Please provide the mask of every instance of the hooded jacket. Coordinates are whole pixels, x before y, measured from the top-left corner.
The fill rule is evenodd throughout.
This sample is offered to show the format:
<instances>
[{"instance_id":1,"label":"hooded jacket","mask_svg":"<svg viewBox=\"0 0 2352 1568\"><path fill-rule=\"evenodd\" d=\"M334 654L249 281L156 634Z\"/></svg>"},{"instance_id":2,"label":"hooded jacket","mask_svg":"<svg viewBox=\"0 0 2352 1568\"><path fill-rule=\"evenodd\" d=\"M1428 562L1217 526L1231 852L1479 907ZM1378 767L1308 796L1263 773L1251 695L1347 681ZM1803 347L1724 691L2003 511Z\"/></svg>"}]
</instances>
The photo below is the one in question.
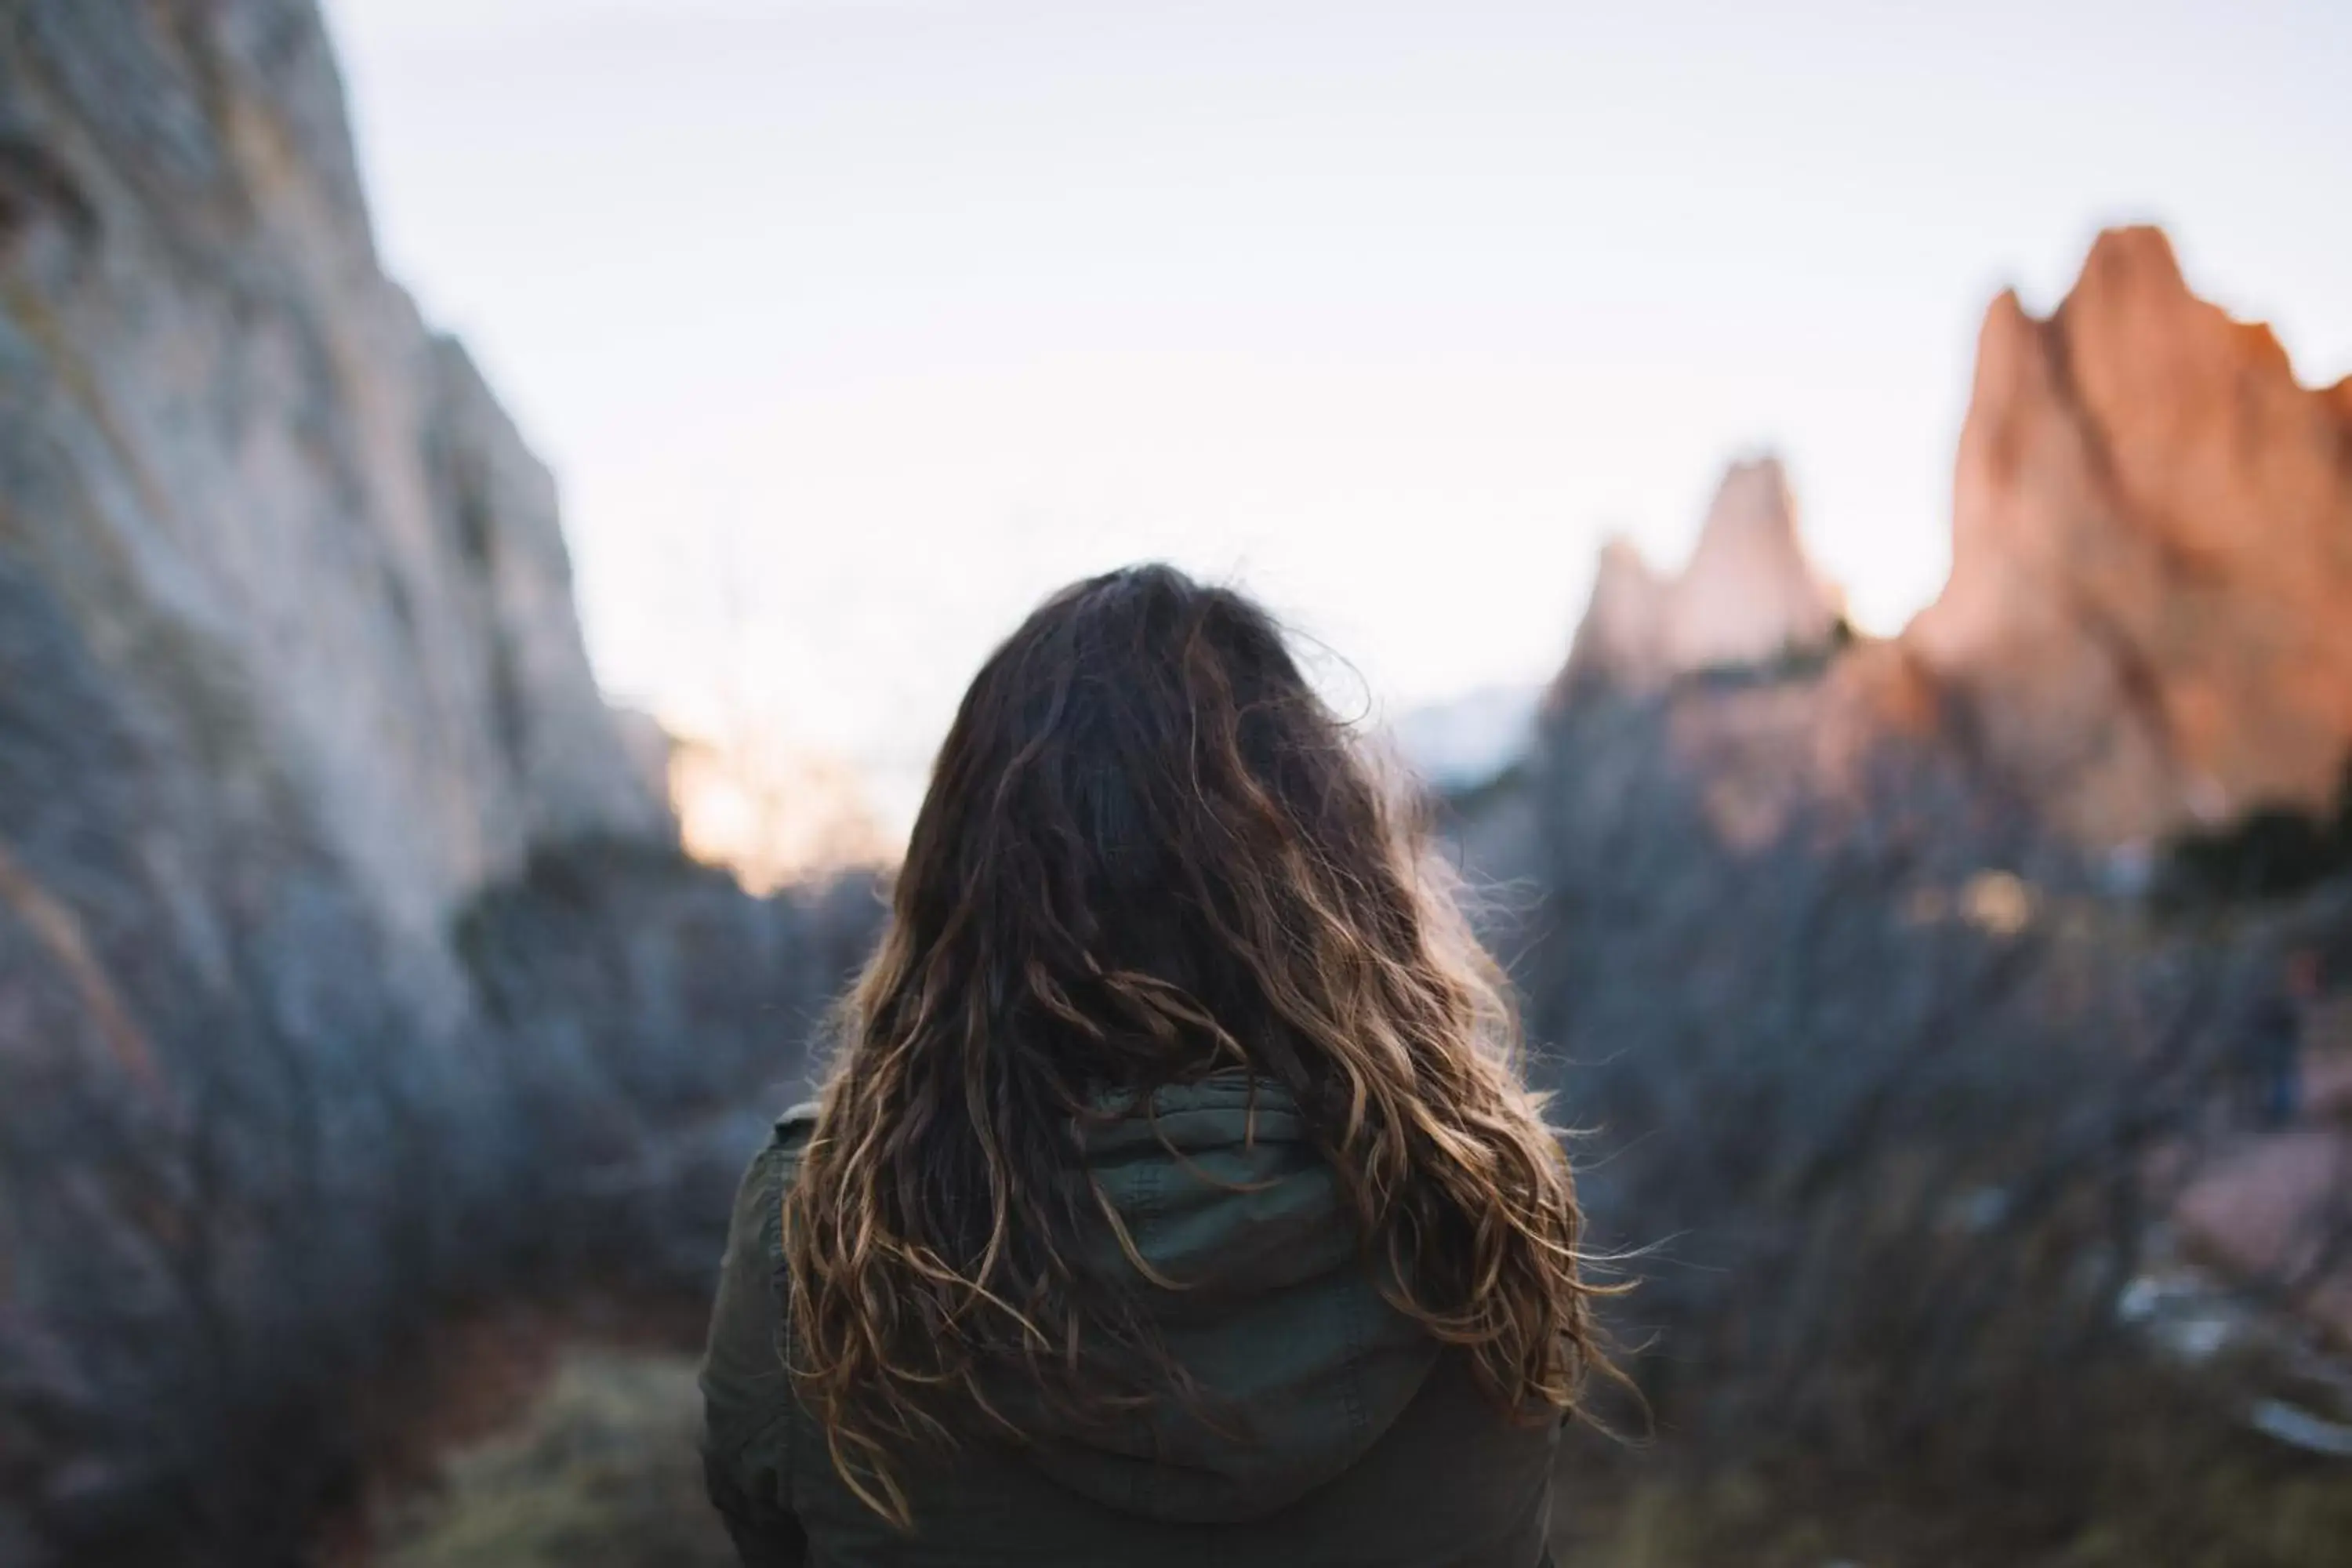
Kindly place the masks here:
<instances>
[{"instance_id":1,"label":"hooded jacket","mask_svg":"<svg viewBox=\"0 0 2352 1568\"><path fill-rule=\"evenodd\" d=\"M994 1568L1125 1564L1348 1565L1351 1568L1534 1568L1543 1563L1557 1423L1515 1423L1478 1387L1465 1354L1442 1347L1384 1300L1336 1176L1313 1148L1295 1105L1276 1089L1223 1075L1156 1094L1150 1110L1089 1130L1086 1157L1153 1274L1183 1288L1166 1289L1139 1277L1106 1226L1085 1264L1119 1275L1146 1301L1167 1348L1208 1395L1190 1407L1173 1402L1115 1433L1063 1428L1041 1403L1006 1411L1027 1442L979 1441L897 1457L915 1527L904 1532L867 1510L834 1470L823 1432L794 1396L784 1370L792 1335L782 1287L782 1202L814 1124L809 1109L784 1116L740 1187L703 1371L706 1469L712 1496L751 1568Z\"/></svg>"}]
</instances>

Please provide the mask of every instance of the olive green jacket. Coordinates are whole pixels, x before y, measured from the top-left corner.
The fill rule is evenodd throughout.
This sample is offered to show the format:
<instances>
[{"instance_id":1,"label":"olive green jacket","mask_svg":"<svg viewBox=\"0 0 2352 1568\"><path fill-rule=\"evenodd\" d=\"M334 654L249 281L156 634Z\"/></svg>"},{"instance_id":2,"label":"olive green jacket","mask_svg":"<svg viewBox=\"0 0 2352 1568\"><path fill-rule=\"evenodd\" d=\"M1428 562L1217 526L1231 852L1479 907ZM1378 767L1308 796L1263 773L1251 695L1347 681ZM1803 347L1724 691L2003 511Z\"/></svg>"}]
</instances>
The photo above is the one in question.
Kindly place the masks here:
<instances>
[{"instance_id":1,"label":"olive green jacket","mask_svg":"<svg viewBox=\"0 0 2352 1568\"><path fill-rule=\"evenodd\" d=\"M1153 1272L1184 1289L1147 1285L1108 1234L1088 1266L1122 1271L1149 1302L1168 1349L1212 1395L1218 1415L1205 1419L1172 1404L1117 1437L1059 1431L1043 1407L1007 1412L1033 1440L1017 1447L980 1442L899 1457L915 1529L902 1533L864 1507L834 1471L822 1432L794 1397L783 1370L791 1331L779 1290L781 1204L814 1124L806 1110L785 1116L740 1186L703 1371L706 1466L712 1497L751 1568L874 1568L908 1563L964 1568L1185 1564L1360 1565L1363 1568L1535 1568L1543 1561L1557 1426L1514 1423L1478 1388L1463 1355L1442 1349L1383 1300L1333 1173L1312 1149L1295 1107L1277 1090L1225 1076L1155 1096L1151 1116L1119 1120L1087 1135L1087 1161Z\"/></svg>"}]
</instances>

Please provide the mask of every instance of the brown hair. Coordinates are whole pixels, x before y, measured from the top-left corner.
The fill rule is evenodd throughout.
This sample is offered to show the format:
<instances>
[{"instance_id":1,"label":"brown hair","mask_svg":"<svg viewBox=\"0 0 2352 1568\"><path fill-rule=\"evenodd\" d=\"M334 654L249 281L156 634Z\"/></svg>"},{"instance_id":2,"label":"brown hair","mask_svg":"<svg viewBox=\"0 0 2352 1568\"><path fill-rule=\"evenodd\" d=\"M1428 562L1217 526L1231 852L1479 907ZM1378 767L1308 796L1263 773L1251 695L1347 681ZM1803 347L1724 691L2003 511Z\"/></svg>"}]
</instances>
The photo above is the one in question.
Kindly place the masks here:
<instances>
[{"instance_id":1,"label":"brown hair","mask_svg":"<svg viewBox=\"0 0 2352 1568\"><path fill-rule=\"evenodd\" d=\"M1000 1422L987 1390L1015 1375L1062 1410L1103 1415L1187 1391L1130 1287L1079 1266L1082 1236L1125 1232L1084 1166L1078 1131L1106 1101L1235 1068L1292 1094L1391 1277L1390 1300L1442 1342L1468 1349L1486 1388L1511 1412L1538 1419L1578 1409L1582 1373L1601 1361L1579 1259L1580 1217L1564 1151L1518 1071L1518 1029L1498 978L1424 851L1425 829L1302 675L1274 620L1244 597L1154 564L1083 581L1048 599L983 665L944 742L896 886L892 923L840 1014L838 1051L783 1218L796 1391L824 1428L841 1475L880 1514L908 1521L892 1458L906 1443L950 1435L971 1416Z\"/></svg>"}]
</instances>

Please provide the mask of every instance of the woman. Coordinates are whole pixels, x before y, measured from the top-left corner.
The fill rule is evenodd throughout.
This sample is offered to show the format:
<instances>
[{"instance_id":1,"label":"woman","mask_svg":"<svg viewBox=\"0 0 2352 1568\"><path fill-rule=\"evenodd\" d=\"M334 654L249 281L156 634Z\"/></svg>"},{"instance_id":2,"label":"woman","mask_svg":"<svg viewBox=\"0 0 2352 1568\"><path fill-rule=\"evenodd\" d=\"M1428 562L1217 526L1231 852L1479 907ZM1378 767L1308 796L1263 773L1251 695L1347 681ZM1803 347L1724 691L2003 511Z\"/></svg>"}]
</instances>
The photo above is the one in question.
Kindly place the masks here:
<instances>
[{"instance_id":1,"label":"woman","mask_svg":"<svg viewBox=\"0 0 2352 1568\"><path fill-rule=\"evenodd\" d=\"M1535 1564L1543 1560L1553 1446L1596 1353L1569 1164L1515 1068L1516 1031L1491 970L1353 737L1309 689L1269 616L1241 596L1150 565L1081 582L1041 606L981 669L944 743L896 887L892 924L843 1010L837 1057L818 1105L787 1115L741 1184L705 1367L707 1468L713 1495L747 1564Z\"/></svg>"}]
</instances>

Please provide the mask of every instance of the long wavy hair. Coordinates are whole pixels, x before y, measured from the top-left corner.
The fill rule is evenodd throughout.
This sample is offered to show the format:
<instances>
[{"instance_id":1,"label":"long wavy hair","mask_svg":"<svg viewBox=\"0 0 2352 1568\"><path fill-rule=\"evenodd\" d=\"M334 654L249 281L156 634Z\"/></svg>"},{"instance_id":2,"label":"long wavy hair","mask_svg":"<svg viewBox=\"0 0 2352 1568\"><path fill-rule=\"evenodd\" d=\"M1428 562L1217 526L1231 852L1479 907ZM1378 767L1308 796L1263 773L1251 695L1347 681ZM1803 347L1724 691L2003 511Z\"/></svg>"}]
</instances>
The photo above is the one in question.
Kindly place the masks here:
<instances>
[{"instance_id":1,"label":"long wavy hair","mask_svg":"<svg viewBox=\"0 0 2352 1568\"><path fill-rule=\"evenodd\" d=\"M836 1053L783 1222L796 1392L827 1433L835 1468L869 1507L903 1526L910 1520L896 1462L908 1445L1006 1420L990 1394L1013 1377L1066 1417L1106 1416L1196 1393L1160 1345L1135 1288L1082 1265L1086 1237L1111 1235L1139 1267L1118 1216L1087 1173L1081 1134L1107 1104L1148 1105L1151 1090L1234 1068L1289 1091L1342 1185L1394 1307L1472 1355L1481 1382L1506 1411L1534 1420L1578 1411L1584 1373L1603 1366L1580 1257L1580 1217L1563 1147L1520 1075L1518 1028L1495 966L1475 941L1425 846L1425 824L1303 676L1274 619L1245 597L1151 564L1082 581L1048 599L989 658L971 686L940 752L893 893L893 921L838 1016Z\"/></svg>"}]
</instances>

